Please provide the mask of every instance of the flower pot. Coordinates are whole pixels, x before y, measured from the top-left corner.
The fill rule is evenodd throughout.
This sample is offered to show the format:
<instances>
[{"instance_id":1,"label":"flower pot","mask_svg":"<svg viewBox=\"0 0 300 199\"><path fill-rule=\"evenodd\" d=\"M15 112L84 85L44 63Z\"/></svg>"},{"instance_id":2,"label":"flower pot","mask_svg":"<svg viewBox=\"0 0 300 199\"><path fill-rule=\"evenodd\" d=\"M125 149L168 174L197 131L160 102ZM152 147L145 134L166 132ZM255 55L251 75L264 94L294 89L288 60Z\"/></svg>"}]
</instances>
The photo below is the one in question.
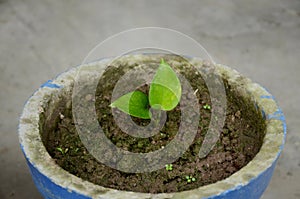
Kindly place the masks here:
<instances>
[{"instance_id":1,"label":"flower pot","mask_svg":"<svg viewBox=\"0 0 300 199\"><path fill-rule=\"evenodd\" d=\"M219 73L228 83L231 89L240 94L240 96L256 106L266 124L266 132L261 132L264 136L262 145L259 151L251 161L245 166L227 178L214 183L203 186L190 190L178 192L152 194L129 191L123 191L100 186L75 176L61 168L51 157L47 151L43 143L43 138L41 122L46 119L42 117L43 113L55 123L59 115L56 104L60 102L64 95L71 93L76 76L79 70L84 71L92 71L96 68L104 68L111 59L104 59L100 61L80 66L63 73L53 80L47 82L40 87L29 99L25 105L23 112L20 119L19 132L20 145L26 159L36 186L40 192L44 197L49 199L88 198L110 199L131 198L141 199L151 198L156 199L171 198L178 199L185 198L189 199L198 198L259 198L263 193L270 181L278 158L283 147L286 133L286 126L285 119L281 110L278 106L274 98L266 89L246 78L234 70L222 65L216 65L216 69ZM125 60L136 61L157 59L157 55L132 55L122 58ZM189 61L195 65L202 64L201 60L191 58ZM96 78L92 76L86 78L89 80Z\"/></svg>"}]
</instances>

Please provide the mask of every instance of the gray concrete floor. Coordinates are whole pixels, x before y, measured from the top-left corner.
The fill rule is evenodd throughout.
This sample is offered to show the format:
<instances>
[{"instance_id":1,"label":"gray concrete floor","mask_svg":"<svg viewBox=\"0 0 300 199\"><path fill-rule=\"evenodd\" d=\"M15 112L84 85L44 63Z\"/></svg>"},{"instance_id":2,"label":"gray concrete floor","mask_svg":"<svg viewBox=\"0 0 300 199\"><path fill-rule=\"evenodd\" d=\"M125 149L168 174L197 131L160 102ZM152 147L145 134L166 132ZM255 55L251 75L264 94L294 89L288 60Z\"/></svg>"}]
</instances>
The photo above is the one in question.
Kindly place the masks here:
<instances>
[{"instance_id":1,"label":"gray concrete floor","mask_svg":"<svg viewBox=\"0 0 300 199\"><path fill-rule=\"evenodd\" d=\"M111 35L130 28L149 26L157 26L175 29L191 36L204 45L218 62L231 66L247 76L267 87L276 97L287 118L288 128L288 134L285 148L277 166L270 185L262 198L264 199L283 198L287 199L300 198L300 136L298 131L300 114L300 96L299 92L300 78L299 54L300 50L300 0L263 0L259 1L209 0L200 1L196 0L177 1L141 0L88 1L70 0L60 1L46 0L42 1L30 0L23 1L9 0L0 0L0 153L0 199L41 198L34 186L18 143L17 130L18 119L25 101L42 83L74 65L78 65L93 46Z\"/></svg>"}]
</instances>

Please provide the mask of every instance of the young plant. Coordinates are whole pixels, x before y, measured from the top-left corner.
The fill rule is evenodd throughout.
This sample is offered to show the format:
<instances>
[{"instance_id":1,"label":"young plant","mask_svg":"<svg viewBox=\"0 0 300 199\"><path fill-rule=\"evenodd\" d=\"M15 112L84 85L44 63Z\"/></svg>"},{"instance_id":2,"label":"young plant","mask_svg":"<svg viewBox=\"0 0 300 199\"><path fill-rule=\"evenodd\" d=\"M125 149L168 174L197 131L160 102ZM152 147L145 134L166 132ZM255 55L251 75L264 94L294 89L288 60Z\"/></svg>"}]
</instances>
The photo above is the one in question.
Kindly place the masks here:
<instances>
[{"instance_id":1,"label":"young plant","mask_svg":"<svg viewBox=\"0 0 300 199\"><path fill-rule=\"evenodd\" d=\"M211 106L207 104L203 106L204 109L209 110L211 109Z\"/></svg>"},{"instance_id":2,"label":"young plant","mask_svg":"<svg viewBox=\"0 0 300 199\"><path fill-rule=\"evenodd\" d=\"M64 151L61 147L57 147L56 150L62 153L62 155L66 154L68 152L68 148L67 147Z\"/></svg>"},{"instance_id":3,"label":"young plant","mask_svg":"<svg viewBox=\"0 0 300 199\"><path fill-rule=\"evenodd\" d=\"M56 151L62 152L60 153L64 154L64 152L62 148L60 147L55 148L58 150Z\"/></svg>"},{"instance_id":4,"label":"young plant","mask_svg":"<svg viewBox=\"0 0 300 199\"><path fill-rule=\"evenodd\" d=\"M172 171L173 169L173 165L171 164L166 164L165 166L167 171Z\"/></svg>"},{"instance_id":5,"label":"young plant","mask_svg":"<svg viewBox=\"0 0 300 199\"><path fill-rule=\"evenodd\" d=\"M186 176L186 179L188 183L195 182L196 180L197 179L191 176Z\"/></svg>"},{"instance_id":6,"label":"young plant","mask_svg":"<svg viewBox=\"0 0 300 199\"><path fill-rule=\"evenodd\" d=\"M181 85L179 80L176 74L170 66L162 59L158 69L157 70L150 85L150 87L148 95L140 91L133 91L122 96L109 105L113 108L117 108L125 113L130 115L136 117L144 119L151 119L151 112L149 111L149 107L153 108L158 110L169 111L173 109L177 106L180 101L181 95Z\"/></svg>"}]
</instances>

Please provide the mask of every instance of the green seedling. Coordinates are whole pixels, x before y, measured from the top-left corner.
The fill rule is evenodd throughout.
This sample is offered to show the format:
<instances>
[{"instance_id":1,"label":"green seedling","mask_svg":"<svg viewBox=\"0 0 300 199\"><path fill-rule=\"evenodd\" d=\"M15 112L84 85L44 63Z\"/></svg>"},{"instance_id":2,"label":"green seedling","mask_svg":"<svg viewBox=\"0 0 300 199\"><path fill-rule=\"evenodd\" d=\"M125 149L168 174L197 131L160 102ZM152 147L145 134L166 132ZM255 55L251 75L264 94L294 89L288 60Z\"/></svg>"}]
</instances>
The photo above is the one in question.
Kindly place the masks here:
<instances>
[{"instance_id":1,"label":"green seedling","mask_svg":"<svg viewBox=\"0 0 300 199\"><path fill-rule=\"evenodd\" d=\"M166 170L168 171L172 171L173 169L173 165L172 164L169 164L165 165Z\"/></svg>"},{"instance_id":2,"label":"green seedling","mask_svg":"<svg viewBox=\"0 0 300 199\"><path fill-rule=\"evenodd\" d=\"M160 134L161 138L165 138L168 137L167 134L161 133Z\"/></svg>"},{"instance_id":3,"label":"green seedling","mask_svg":"<svg viewBox=\"0 0 300 199\"><path fill-rule=\"evenodd\" d=\"M173 109L177 106L180 101L181 95L181 85L179 80L176 74L170 66L162 59L160 64L150 84L150 87L148 95L140 91L134 91L126 94L122 96L109 105L113 108L117 108L125 113L130 115L136 117L144 119L151 119L151 112L149 111L149 107L156 109L165 111L169 111Z\"/></svg>"},{"instance_id":4,"label":"green seedling","mask_svg":"<svg viewBox=\"0 0 300 199\"><path fill-rule=\"evenodd\" d=\"M195 182L196 180L197 179L191 176L186 176L186 179L188 183Z\"/></svg>"},{"instance_id":5,"label":"green seedling","mask_svg":"<svg viewBox=\"0 0 300 199\"><path fill-rule=\"evenodd\" d=\"M57 147L56 150L57 150L63 154L63 155L67 153L69 149L67 147L64 151L61 147Z\"/></svg>"},{"instance_id":6,"label":"green seedling","mask_svg":"<svg viewBox=\"0 0 300 199\"><path fill-rule=\"evenodd\" d=\"M211 109L211 106L207 104L203 106L204 109L209 110Z\"/></svg>"},{"instance_id":7,"label":"green seedling","mask_svg":"<svg viewBox=\"0 0 300 199\"><path fill-rule=\"evenodd\" d=\"M64 152L62 148L61 147L57 147L56 149L63 154L64 154Z\"/></svg>"}]
</instances>

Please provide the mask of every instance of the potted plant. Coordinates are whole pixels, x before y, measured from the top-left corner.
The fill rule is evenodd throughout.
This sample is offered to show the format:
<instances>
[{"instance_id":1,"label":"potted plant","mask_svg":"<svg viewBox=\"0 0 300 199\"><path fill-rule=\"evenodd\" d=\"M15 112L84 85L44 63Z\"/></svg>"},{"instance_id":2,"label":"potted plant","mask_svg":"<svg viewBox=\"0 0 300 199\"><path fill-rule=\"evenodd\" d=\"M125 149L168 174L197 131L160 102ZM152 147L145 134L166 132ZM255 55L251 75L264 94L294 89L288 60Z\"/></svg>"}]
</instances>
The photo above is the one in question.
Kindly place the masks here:
<instances>
[{"instance_id":1,"label":"potted plant","mask_svg":"<svg viewBox=\"0 0 300 199\"><path fill-rule=\"evenodd\" d=\"M212 128L212 132L218 132L217 136L207 136L212 127L209 123L221 121L215 111L222 112L215 104L225 101L213 99L210 95L213 91L209 90L205 77L210 76L204 72L211 68L203 61L196 58L180 58L176 56L157 54L148 54L144 55L129 55L114 59L106 59L77 67L60 75L55 79L47 82L30 97L25 106L20 120L19 129L20 144L27 161L36 186L45 198L112 198L156 198L259 198L267 187L283 145L286 133L285 119L273 96L265 89L232 69L222 65L216 65L213 69L222 80L226 94L226 114L222 129ZM144 78L138 78L141 71L150 75ZM124 83L134 77L133 86ZM201 73L197 72L196 67L203 69ZM161 155L157 160L156 155ZM109 140L106 144L103 140Z\"/></svg>"}]
</instances>

